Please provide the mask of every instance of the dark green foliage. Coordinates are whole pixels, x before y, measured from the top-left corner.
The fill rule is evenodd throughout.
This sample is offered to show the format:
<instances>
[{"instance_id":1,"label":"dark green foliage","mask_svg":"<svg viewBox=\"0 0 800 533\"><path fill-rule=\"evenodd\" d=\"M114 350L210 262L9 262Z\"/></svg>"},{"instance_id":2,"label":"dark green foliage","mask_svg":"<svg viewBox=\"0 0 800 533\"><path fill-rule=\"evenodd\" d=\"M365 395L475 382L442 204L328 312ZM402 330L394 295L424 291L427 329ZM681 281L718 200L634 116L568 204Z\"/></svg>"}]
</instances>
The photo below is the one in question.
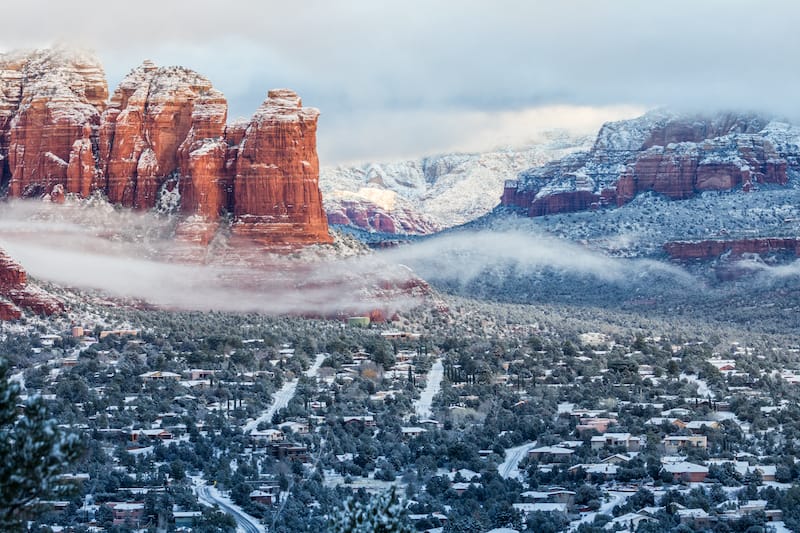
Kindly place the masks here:
<instances>
[{"instance_id":1,"label":"dark green foliage","mask_svg":"<svg viewBox=\"0 0 800 533\"><path fill-rule=\"evenodd\" d=\"M330 531L334 533L412 533L414 529L407 519L393 488L390 493L374 498L367 502L361 502L351 498L346 504L345 508L336 515L331 522Z\"/></svg>"},{"instance_id":2,"label":"dark green foliage","mask_svg":"<svg viewBox=\"0 0 800 533\"><path fill-rule=\"evenodd\" d=\"M19 527L19 523L29 515L39 500L66 494L71 487L58 483L57 478L71 462L77 459L81 446L77 436L64 433L50 417L44 402L40 397L34 397L21 404L18 384L9 380L7 364L0 360L0 459L0 530L11 530Z\"/></svg>"}]
</instances>

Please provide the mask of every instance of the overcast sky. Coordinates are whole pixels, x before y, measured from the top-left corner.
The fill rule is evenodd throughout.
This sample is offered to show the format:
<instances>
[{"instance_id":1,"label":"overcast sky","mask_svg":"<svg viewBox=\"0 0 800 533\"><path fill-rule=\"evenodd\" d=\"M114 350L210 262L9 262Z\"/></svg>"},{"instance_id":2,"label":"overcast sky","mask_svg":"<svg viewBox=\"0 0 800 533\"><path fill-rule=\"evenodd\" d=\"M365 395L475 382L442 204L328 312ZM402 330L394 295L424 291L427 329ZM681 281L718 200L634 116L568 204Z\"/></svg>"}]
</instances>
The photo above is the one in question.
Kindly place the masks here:
<instances>
[{"instance_id":1,"label":"overcast sky","mask_svg":"<svg viewBox=\"0 0 800 533\"><path fill-rule=\"evenodd\" d=\"M193 1L28 0L4 5L0 49L46 46L59 41L90 47L104 60L111 91L126 72L148 57L161 65L181 64L205 74L228 98L231 118L251 115L271 87L290 87L298 91L306 104L321 108L319 147L322 165L352 160L381 160L453 150L474 150L525 143L543 129L561 126L589 131L608 119L631 116L646 108L662 105L707 109L712 107L761 109L793 117L798 116L800 2L769 0L606 1L602 0L520 1L424 0L315 0L290 2L265 0Z\"/></svg>"}]
</instances>

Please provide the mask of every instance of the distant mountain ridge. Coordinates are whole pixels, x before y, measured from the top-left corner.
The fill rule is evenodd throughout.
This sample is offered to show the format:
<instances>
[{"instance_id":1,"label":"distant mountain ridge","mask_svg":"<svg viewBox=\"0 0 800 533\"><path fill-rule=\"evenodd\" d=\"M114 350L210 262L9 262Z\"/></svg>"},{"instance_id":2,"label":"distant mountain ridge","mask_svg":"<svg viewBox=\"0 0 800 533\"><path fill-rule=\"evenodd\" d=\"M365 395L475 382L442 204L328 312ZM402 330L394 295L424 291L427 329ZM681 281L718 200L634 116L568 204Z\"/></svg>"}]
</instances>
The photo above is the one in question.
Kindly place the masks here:
<instances>
[{"instance_id":1,"label":"distant mountain ridge","mask_svg":"<svg viewBox=\"0 0 800 533\"><path fill-rule=\"evenodd\" d=\"M588 149L593 139L586 136L574 136L562 131L547 132L541 143L518 149L507 149L475 154L447 154L419 159L386 163L371 163L358 166L322 167L320 181L329 223L377 233L421 235L429 234L470 221L486 214L496 206L505 181L514 178L521 171L562 157L577 150Z\"/></svg>"},{"instance_id":2,"label":"distant mountain ridge","mask_svg":"<svg viewBox=\"0 0 800 533\"><path fill-rule=\"evenodd\" d=\"M506 184L501 203L505 207L515 208L530 217L625 205L640 193L654 192L672 199L686 199L704 191L740 189L750 191L762 184L786 184L790 174L800 172L800 127L750 114L725 113L706 117L686 115L664 110L657 110L634 119L608 123L602 127L591 150L571 154L564 158L524 172Z\"/></svg>"}]
</instances>

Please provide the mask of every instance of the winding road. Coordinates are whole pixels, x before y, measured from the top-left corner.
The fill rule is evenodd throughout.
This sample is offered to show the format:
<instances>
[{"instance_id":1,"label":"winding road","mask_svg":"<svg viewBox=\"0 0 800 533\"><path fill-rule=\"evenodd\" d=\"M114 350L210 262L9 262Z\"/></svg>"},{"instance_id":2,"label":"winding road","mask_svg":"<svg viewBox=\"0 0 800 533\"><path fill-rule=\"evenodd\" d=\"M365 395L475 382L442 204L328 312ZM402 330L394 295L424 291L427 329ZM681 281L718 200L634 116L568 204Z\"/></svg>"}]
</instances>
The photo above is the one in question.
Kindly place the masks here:
<instances>
[{"instance_id":1,"label":"winding road","mask_svg":"<svg viewBox=\"0 0 800 533\"><path fill-rule=\"evenodd\" d=\"M428 419L432 417L432 404L434 396L441 390L441 383L443 379L443 366L441 358L435 361L430 370L427 377L426 387L421 394L419 399L414 402L414 406L417 416L420 420L424 419Z\"/></svg>"},{"instance_id":2,"label":"winding road","mask_svg":"<svg viewBox=\"0 0 800 533\"><path fill-rule=\"evenodd\" d=\"M266 529L257 519L246 513L227 499L220 495L217 490L205 485L196 485L195 487L198 498L201 502L213 507L214 505L219 506L221 510L230 515L234 518L237 524L237 532L242 533L265 533Z\"/></svg>"},{"instance_id":3,"label":"winding road","mask_svg":"<svg viewBox=\"0 0 800 533\"><path fill-rule=\"evenodd\" d=\"M498 467L498 472L501 477L508 479L520 479L521 474L518 468L519 464L529 451L537 446L537 442L533 441L513 448L505 449L505 460Z\"/></svg>"},{"instance_id":4,"label":"winding road","mask_svg":"<svg viewBox=\"0 0 800 533\"><path fill-rule=\"evenodd\" d=\"M298 378L284 384L283 387L276 392L273 397L273 401L269 408L263 412L260 416L244 425L244 434L249 433L256 429L261 422L271 422L273 415L279 410L286 407L294 396L296 391L299 380ZM322 363L328 354L317 354L316 358L314 362L304 374L308 377L315 377L317 374Z\"/></svg>"}]
</instances>

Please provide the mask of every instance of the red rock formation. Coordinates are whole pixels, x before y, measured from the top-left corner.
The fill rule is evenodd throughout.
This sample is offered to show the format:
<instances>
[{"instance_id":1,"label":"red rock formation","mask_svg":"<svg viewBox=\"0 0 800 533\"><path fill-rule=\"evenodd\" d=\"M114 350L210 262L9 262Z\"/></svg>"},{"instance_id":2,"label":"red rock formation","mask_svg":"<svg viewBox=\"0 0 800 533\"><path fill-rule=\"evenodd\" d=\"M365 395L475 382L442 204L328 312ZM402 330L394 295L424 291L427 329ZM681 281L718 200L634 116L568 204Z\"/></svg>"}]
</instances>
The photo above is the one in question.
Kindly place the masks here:
<instances>
[{"instance_id":1,"label":"red rock formation","mask_svg":"<svg viewBox=\"0 0 800 533\"><path fill-rule=\"evenodd\" d=\"M397 206L392 209L385 209L375 203L364 200L339 200L327 201L327 219L329 224L353 226L371 232L424 235L434 233L440 229L438 225L413 210Z\"/></svg>"},{"instance_id":2,"label":"red rock formation","mask_svg":"<svg viewBox=\"0 0 800 533\"><path fill-rule=\"evenodd\" d=\"M266 244L302 244L331 242L318 184L319 164L316 149L316 130L319 113L316 109L303 107L300 98L290 89L269 90L267 99L255 113L239 147L234 182L234 214L236 219L232 228L234 237Z\"/></svg>"},{"instance_id":3,"label":"red rock formation","mask_svg":"<svg viewBox=\"0 0 800 533\"><path fill-rule=\"evenodd\" d=\"M95 58L78 52L56 49L24 54L11 54L0 57L0 156L7 156L9 183L9 193L13 196L34 196L50 192L54 185L66 185L68 164L75 141L83 138L85 125L98 125L108 94L103 68Z\"/></svg>"},{"instance_id":4,"label":"red rock formation","mask_svg":"<svg viewBox=\"0 0 800 533\"><path fill-rule=\"evenodd\" d=\"M290 90L273 90L249 123L226 126L227 102L205 77L181 67L158 68L148 61L125 77L106 106L108 91L98 60L71 52L57 50L0 56L0 182L9 181L9 196L17 197L49 195L53 201L63 201L65 192L85 197L98 190L104 192L112 203L142 209L155 208L160 191L177 185L181 200L180 212L190 219L178 227L178 237L189 242L208 243L217 231L219 214L226 211L235 213L234 236L266 244L288 245L331 242L318 186L319 166L316 150L317 110L301 106L300 98Z\"/></svg>"},{"instance_id":5,"label":"red rock formation","mask_svg":"<svg viewBox=\"0 0 800 533\"><path fill-rule=\"evenodd\" d=\"M216 220L223 209L227 208L227 193L228 179L225 168L228 144L224 139L227 105L223 96L217 91L210 91L198 98L194 103L192 114L192 126L186 138L180 146L178 151L181 179L180 183L181 211L187 214L195 214L212 221Z\"/></svg>"},{"instance_id":6,"label":"red rock formation","mask_svg":"<svg viewBox=\"0 0 800 533\"><path fill-rule=\"evenodd\" d=\"M759 238L728 240L714 240L669 242L663 245L664 250L672 259L681 260L703 260L714 259L729 253L732 258L740 257L746 254L757 254L761 255L785 252L800 256L800 239L791 237L789 238Z\"/></svg>"},{"instance_id":7,"label":"red rock formation","mask_svg":"<svg viewBox=\"0 0 800 533\"><path fill-rule=\"evenodd\" d=\"M100 156L104 163L103 175L107 186L109 200L127 206L148 210L156 205L158 190L171 175L179 170L180 159L186 166L180 170L188 172L190 155L208 139L222 140L228 106L222 94L215 90L206 78L190 70L177 67L159 68L147 60L143 65L130 73L121 83L113 95L108 109L104 115L100 136ZM196 182L190 177L187 190L193 190ZM214 209L204 207L205 211L213 213Z\"/></svg>"},{"instance_id":8,"label":"red rock formation","mask_svg":"<svg viewBox=\"0 0 800 533\"><path fill-rule=\"evenodd\" d=\"M600 196L585 190L577 190L552 194L537 198L532 202L528 211L528 216L534 217L562 213L581 211L600 206Z\"/></svg>"},{"instance_id":9,"label":"red rock formation","mask_svg":"<svg viewBox=\"0 0 800 533\"><path fill-rule=\"evenodd\" d=\"M71 149L67 170L66 189L67 193L76 193L83 197L87 197L91 194L92 186L95 181L96 168L95 153L91 139L92 133L92 126L88 123L84 125L82 138L75 141Z\"/></svg>"},{"instance_id":10,"label":"red rock formation","mask_svg":"<svg viewBox=\"0 0 800 533\"><path fill-rule=\"evenodd\" d=\"M519 180L507 183L500 205L524 209L530 217L583 210L606 205L624 205L638 194L651 191L675 199L686 199L704 191L740 188L748 192L758 183L786 184L789 161L797 161L799 154L791 152L794 148L784 148L790 152L780 153L772 143L770 134L765 133L766 120L757 117L727 114L706 118L681 116L656 112L636 119L604 125L591 151L571 155L561 160L521 174Z\"/></svg>"},{"instance_id":11,"label":"red rock formation","mask_svg":"<svg viewBox=\"0 0 800 533\"><path fill-rule=\"evenodd\" d=\"M643 152L630 164L620 178L623 183L625 194L618 194L618 198L631 198L640 192L653 191L673 199L685 199L705 190L728 190L742 185L749 189L755 183L770 183L785 184L787 180L787 162L778 155L767 140L755 138L742 138L732 147L721 147L722 142L708 142L691 149L679 146L663 149L653 149ZM714 157L724 149L726 156Z\"/></svg>"},{"instance_id":12,"label":"red rock formation","mask_svg":"<svg viewBox=\"0 0 800 533\"><path fill-rule=\"evenodd\" d=\"M27 309L35 313L49 315L64 312L64 305L61 301L42 291L29 286L27 282L27 275L20 265L11 259L4 251L0 249L0 320L12 320L20 318L22 314L21 309Z\"/></svg>"}]
</instances>

